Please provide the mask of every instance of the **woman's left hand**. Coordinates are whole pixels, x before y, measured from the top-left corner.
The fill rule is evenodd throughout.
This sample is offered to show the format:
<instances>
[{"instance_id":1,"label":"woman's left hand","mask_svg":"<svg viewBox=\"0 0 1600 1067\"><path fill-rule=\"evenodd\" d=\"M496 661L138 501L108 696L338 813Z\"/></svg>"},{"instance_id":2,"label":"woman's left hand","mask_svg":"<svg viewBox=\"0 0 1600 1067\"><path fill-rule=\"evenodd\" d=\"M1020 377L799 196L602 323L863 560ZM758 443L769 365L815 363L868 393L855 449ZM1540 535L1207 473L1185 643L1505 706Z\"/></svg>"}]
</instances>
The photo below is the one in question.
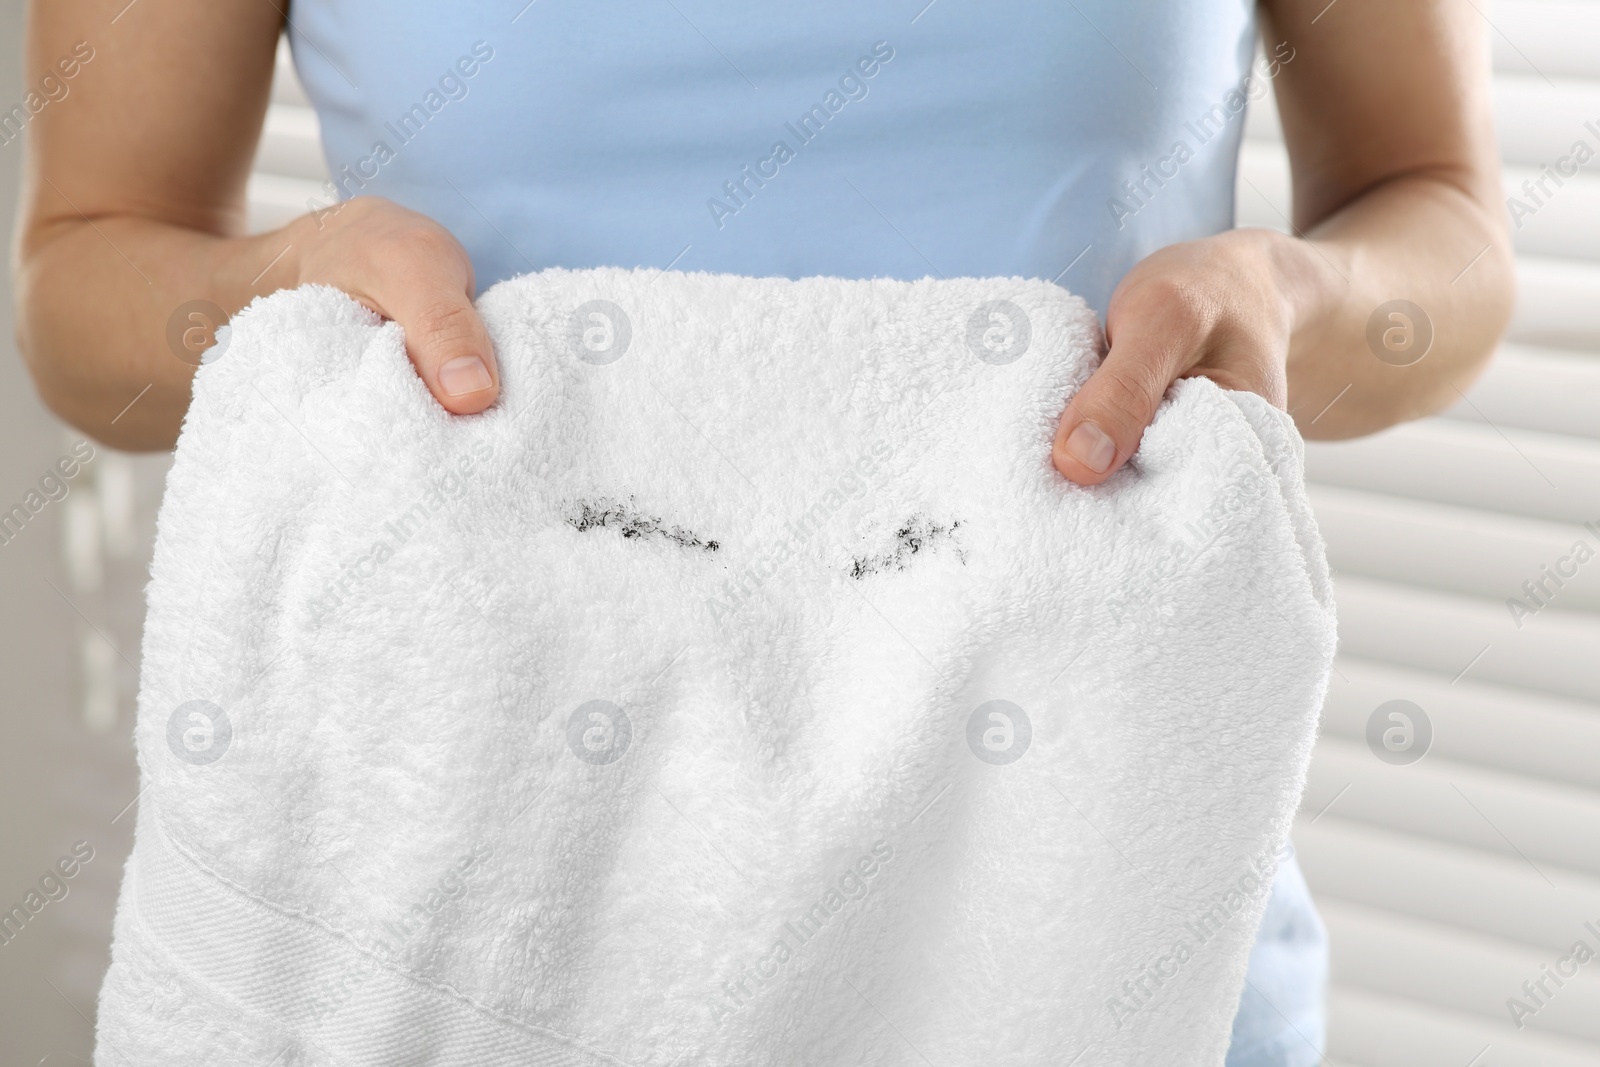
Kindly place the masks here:
<instances>
[{"instance_id":1,"label":"woman's left hand","mask_svg":"<svg viewBox=\"0 0 1600 1067\"><path fill-rule=\"evenodd\" d=\"M1284 409L1287 395L1286 361L1293 324L1293 303L1284 292L1273 263L1274 243L1294 239L1266 229L1240 229L1163 248L1138 263L1122 280L1109 301L1106 323L1109 351L1101 365L1073 397L1062 416L1053 447L1053 461L1059 472L1076 483L1091 485L1105 480L1134 453L1168 387L1181 376L1204 375L1226 388L1251 391Z\"/></svg>"},{"instance_id":2,"label":"woman's left hand","mask_svg":"<svg viewBox=\"0 0 1600 1067\"><path fill-rule=\"evenodd\" d=\"M1122 280L1107 307L1108 356L1065 408L1053 447L1054 466L1068 479L1087 486L1103 482L1133 454L1166 390L1179 377L1204 374L1226 388L1252 391L1292 413L1304 438L1337 439L1369 434L1457 403L1491 356L1510 316L1514 287L1513 247L1495 138L1488 24L1473 7L1444 0L1345 0L1331 10L1326 0L1265 0L1259 7L1263 40L1294 60L1279 64L1271 78L1288 155L1291 203L1283 220L1289 232L1247 227L1164 248L1140 261Z\"/></svg>"}]
</instances>

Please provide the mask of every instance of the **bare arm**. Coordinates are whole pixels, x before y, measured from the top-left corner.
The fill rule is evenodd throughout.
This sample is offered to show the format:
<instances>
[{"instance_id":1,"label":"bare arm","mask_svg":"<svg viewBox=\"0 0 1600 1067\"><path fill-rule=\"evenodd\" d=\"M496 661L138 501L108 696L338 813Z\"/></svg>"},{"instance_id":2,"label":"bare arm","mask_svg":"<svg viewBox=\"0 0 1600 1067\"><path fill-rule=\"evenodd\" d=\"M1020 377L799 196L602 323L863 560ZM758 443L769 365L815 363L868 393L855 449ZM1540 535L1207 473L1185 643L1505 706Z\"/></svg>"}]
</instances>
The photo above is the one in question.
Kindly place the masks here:
<instances>
[{"instance_id":1,"label":"bare arm","mask_svg":"<svg viewBox=\"0 0 1600 1067\"><path fill-rule=\"evenodd\" d=\"M1179 376L1204 374L1231 388L1253 390L1291 411L1305 437L1353 437L1434 412L1455 401L1488 361L1509 317L1513 291L1512 246L1503 210L1491 116L1487 29L1482 17L1466 0L1336 0L1266 0L1262 27L1269 49L1281 41L1294 51L1274 80L1293 172L1295 235L1249 228L1163 249L1135 266L1113 295L1106 320L1111 347L1105 362L1065 411L1055 445L1055 465L1069 478L1089 485L1101 481L1130 456L1168 385ZM1423 317L1399 308L1400 319L1378 310L1398 299L1420 307ZM1376 312L1380 353L1367 340ZM1430 326L1432 346L1416 360Z\"/></svg>"},{"instance_id":2,"label":"bare arm","mask_svg":"<svg viewBox=\"0 0 1600 1067\"><path fill-rule=\"evenodd\" d=\"M126 6L126 0L81 0L72 4L32 0L27 45L30 84L36 84L62 57L93 52L70 82L69 95L44 107L27 126L28 149L14 258L19 345L44 401L65 420L107 444L128 449L170 448L188 404L193 367L167 345L168 319L189 301L209 300L231 314L258 295L315 280L336 285L406 327L409 349L423 379L450 411L479 411L493 401L497 388L487 337L470 304L473 282L467 255L442 227L385 201L364 197L320 218L309 215L271 233L245 237L245 185L267 104L282 13L273 3L228 4L175 0ZM472 357L481 359L484 370L473 374Z\"/></svg>"}]
</instances>

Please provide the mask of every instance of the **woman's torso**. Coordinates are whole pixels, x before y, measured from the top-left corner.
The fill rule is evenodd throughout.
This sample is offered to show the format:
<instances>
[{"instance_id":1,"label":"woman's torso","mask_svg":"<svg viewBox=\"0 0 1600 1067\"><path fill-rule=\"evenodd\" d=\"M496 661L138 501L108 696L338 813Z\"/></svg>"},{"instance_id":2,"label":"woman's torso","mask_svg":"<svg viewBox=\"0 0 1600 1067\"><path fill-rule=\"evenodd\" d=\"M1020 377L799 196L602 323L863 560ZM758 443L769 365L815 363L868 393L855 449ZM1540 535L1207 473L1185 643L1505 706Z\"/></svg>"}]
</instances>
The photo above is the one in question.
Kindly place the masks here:
<instances>
[{"instance_id":1,"label":"woman's torso","mask_svg":"<svg viewBox=\"0 0 1600 1067\"><path fill-rule=\"evenodd\" d=\"M1101 310L1126 269L1158 247L1230 228L1245 78L1253 46L1253 7L1244 0L1162 0L1158 3L919 0L782 5L763 10L719 0L523 0L427 7L365 0L296 0L289 14L296 67L319 116L336 195L381 194L440 220L471 253L480 287L543 266L651 266L779 276L897 277L1018 275L1056 280Z\"/></svg>"}]
</instances>

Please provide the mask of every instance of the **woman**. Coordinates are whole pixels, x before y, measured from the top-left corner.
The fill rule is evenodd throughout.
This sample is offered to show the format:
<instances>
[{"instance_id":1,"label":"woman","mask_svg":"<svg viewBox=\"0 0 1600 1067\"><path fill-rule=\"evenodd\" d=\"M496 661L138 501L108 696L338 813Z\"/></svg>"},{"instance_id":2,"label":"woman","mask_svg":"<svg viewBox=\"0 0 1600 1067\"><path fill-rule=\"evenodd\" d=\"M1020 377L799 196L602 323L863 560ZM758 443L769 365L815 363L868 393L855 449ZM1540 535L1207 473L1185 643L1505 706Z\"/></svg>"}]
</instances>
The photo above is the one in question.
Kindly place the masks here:
<instances>
[{"instance_id":1,"label":"woman","mask_svg":"<svg viewBox=\"0 0 1600 1067\"><path fill-rule=\"evenodd\" d=\"M1448 0L1266 0L1258 13L1241 0L1002 2L819 3L761 12L715 0L516 1L424 10L358 0L220 5L193 0L32 5L29 82L67 87L24 117L31 141L17 255L19 340L45 403L80 430L118 448L170 448L179 429L193 368L165 343L171 318L198 299L231 313L259 294L314 281L338 286L403 326L415 369L447 410L466 415L496 401L494 353L470 302L478 287L542 266L640 265L761 275L1020 275L1052 279L1086 297L1105 319L1110 354L1062 414L1052 458L1065 478L1095 485L1125 463L1171 382L1198 373L1288 408L1308 438L1353 437L1437 410L1457 397L1487 361L1510 312L1512 263L1489 113L1486 22L1472 5ZM1326 951L1321 927L1293 861L1279 869L1235 1027L1229 1065L1310 1064L1321 1059ZM244 186L268 96L276 39L286 27L321 126L335 188L312 212L271 233L244 236ZM1277 96L1294 173L1293 235L1230 226L1244 104L1271 85ZM1264 63L1250 64L1256 34L1266 43Z\"/></svg>"}]
</instances>

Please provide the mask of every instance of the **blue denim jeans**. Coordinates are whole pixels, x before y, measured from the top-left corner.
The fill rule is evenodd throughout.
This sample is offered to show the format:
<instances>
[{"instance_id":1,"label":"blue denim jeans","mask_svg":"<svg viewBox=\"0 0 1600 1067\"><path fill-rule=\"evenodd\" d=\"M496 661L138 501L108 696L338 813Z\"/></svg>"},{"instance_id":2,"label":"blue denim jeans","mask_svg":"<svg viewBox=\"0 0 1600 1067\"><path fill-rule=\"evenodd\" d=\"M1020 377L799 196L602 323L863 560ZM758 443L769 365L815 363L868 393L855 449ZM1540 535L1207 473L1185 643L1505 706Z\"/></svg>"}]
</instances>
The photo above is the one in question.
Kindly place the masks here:
<instances>
[{"instance_id":1,"label":"blue denim jeans","mask_svg":"<svg viewBox=\"0 0 1600 1067\"><path fill-rule=\"evenodd\" d=\"M1268 902L1249 961L1246 985L1234 1023L1225 1067L1311 1067L1321 1061L1325 1045L1326 1017L1325 999L1328 965L1327 936L1295 858L1291 855L1277 870Z\"/></svg>"}]
</instances>

